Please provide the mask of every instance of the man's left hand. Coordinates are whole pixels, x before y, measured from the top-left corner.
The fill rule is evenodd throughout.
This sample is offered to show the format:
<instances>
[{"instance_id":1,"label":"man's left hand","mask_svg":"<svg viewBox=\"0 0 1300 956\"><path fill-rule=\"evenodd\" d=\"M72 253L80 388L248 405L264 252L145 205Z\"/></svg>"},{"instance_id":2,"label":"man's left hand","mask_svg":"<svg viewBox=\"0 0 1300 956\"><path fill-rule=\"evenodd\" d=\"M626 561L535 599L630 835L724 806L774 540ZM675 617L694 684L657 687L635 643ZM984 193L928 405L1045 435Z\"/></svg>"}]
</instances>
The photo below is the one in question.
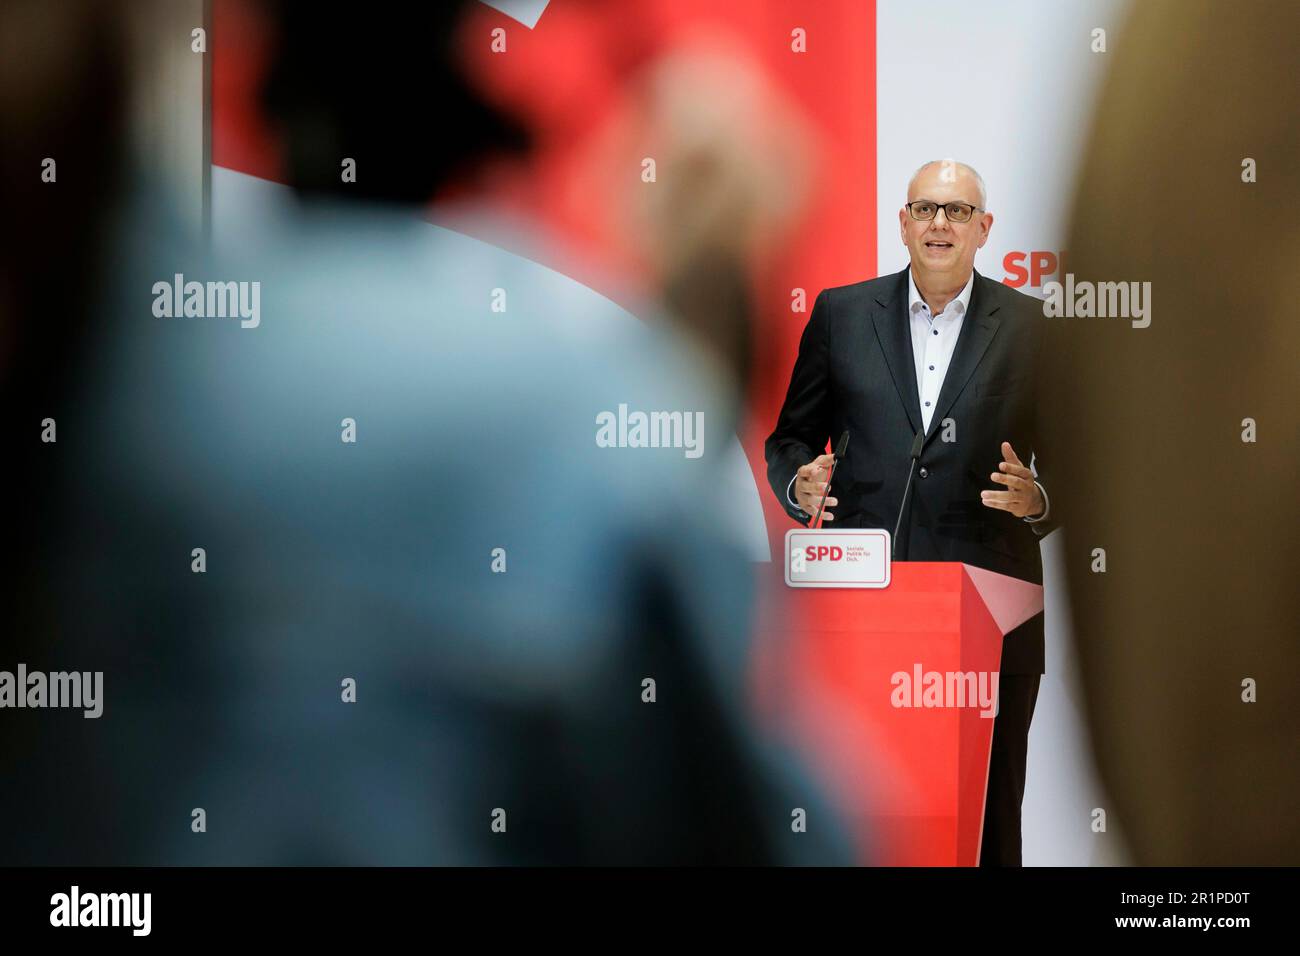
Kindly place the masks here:
<instances>
[{"instance_id":1,"label":"man's left hand","mask_svg":"<svg viewBox=\"0 0 1300 956\"><path fill-rule=\"evenodd\" d=\"M1003 460L999 466L999 471L990 475L992 481L1005 486L1006 490L986 490L981 492L982 503L988 507L1006 510L1021 518L1039 515L1046 509L1043 497L1029 468L1022 463L1009 442L1003 442L1001 446Z\"/></svg>"}]
</instances>

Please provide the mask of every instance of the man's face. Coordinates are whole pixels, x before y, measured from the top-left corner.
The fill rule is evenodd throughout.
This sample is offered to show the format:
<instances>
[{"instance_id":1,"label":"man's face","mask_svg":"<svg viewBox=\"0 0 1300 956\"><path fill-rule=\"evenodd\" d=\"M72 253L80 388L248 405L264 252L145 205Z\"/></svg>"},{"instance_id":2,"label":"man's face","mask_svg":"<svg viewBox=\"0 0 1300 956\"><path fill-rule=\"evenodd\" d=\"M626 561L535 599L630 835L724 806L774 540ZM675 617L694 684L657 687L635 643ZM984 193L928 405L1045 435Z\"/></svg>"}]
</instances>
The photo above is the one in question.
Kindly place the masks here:
<instances>
[{"instance_id":1,"label":"man's face","mask_svg":"<svg viewBox=\"0 0 1300 956\"><path fill-rule=\"evenodd\" d=\"M970 275L977 250L986 243L993 220L992 215L977 208L967 223L949 221L946 210L938 210L930 221L915 220L905 206L899 213L901 236L910 253L913 271L923 277L940 280L963 281ZM963 167L936 163L925 168L916 178L908 191L908 202L927 201L936 203L963 202L978 207L980 203L978 183Z\"/></svg>"}]
</instances>

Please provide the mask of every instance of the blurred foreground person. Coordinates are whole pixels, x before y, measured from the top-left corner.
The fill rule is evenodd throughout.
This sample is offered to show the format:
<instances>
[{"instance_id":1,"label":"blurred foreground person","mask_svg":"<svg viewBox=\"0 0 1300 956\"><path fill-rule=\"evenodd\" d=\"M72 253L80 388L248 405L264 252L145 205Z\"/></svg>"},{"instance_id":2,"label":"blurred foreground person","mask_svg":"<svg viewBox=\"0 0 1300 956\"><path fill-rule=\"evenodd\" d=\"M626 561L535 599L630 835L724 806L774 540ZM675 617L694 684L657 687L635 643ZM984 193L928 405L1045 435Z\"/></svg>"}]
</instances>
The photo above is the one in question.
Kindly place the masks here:
<instances>
[{"instance_id":1,"label":"blurred foreground person","mask_svg":"<svg viewBox=\"0 0 1300 956\"><path fill-rule=\"evenodd\" d=\"M750 599L749 569L712 515L710 492L736 398L716 389L691 351L558 274L422 220L421 203L468 161L521 139L505 120L488 112L452 68L457 5L329 18L306 3L276 6L279 45L267 100L286 137L287 175L300 193L228 173L218 185L241 190L251 216L223 227L239 248L220 260L184 246L164 210L136 202L121 225L106 313L53 446L26 453L59 463L41 502L47 519L28 563L40 573L43 614L28 613L27 667L103 672L103 714L25 710L0 812L17 835L0 858L19 863L242 864L842 863L850 858L832 813L793 764L751 734L744 699ZM415 132L401 89L428 89L432 105ZM334 189L342 156L358 158L356 190ZM660 448L636 441L636 412L657 423ZM794 809L808 812L807 833L791 830ZM191 316L189 282L203 284Z\"/></svg>"},{"instance_id":2,"label":"blurred foreground person","mask_svg":"<svg viewBox=\"0 0 1300 956\"><path fill-rule=\"evenodd\" d=\"M1148 865L1294 865L1300 861L1300 829L1297 825L1300 657L1297 653L1300 453L1296 387L1300 340L1293 294L1300 252L1297 115L1300 97L1294 74L1294 38L1300 31L1300 7L1283 0L1251 4L1246 16L1216 3L1137 3L1103 92L1085 155L1068 249L1076 282L1150 282L1150 325L1141 329L1125 318L1045 318L1062 341L1043 352L1058 361L1045 400L1069 426L1047 456L1064 484L1058 497L1067 534L1069 584L1089 722L1100 770L1114 802L1109 818L1121 828L1138 863Z\"/></svg>"}]
</instances>

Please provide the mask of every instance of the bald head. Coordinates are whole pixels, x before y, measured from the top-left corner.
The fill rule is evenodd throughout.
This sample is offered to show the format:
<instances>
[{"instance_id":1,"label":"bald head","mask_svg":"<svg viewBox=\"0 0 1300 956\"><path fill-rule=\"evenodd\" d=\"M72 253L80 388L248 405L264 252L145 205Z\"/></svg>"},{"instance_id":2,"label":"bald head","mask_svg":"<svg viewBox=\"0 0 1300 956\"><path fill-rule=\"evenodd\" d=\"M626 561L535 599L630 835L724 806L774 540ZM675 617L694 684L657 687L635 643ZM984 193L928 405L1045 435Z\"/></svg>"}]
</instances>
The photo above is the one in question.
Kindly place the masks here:
<instances>
[{"instance_id":1,"label":"bald head","mask_svg":"<svg viewBox=\"0 0 1300 956\"><path fill-rule=\"evenodd\" d=\"M967 177L972 181L979 198L978 206L987 209L987 194L984 182L979 173L970 165L950 159L928 161L917 169L909 181L907 194L909 200L915 198L913 191L922 174L936 166L940 181L957 183L959 178Z\"/></svg>"}]
</instances>

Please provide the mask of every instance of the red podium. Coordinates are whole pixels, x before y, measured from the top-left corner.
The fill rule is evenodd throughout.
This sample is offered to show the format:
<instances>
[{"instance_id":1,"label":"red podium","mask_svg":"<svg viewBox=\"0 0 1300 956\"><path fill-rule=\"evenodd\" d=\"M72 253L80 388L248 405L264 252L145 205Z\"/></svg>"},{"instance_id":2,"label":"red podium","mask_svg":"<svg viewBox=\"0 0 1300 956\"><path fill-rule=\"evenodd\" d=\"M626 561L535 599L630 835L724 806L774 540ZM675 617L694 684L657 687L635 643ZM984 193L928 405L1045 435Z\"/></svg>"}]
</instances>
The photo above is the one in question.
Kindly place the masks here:
<instances>
[{"instance_id":1,"label":"red podium","mask_svg":"<svg viewBox=\"0 0 1300 956\"><path fill-rule=\"evenodd\" d=\"M993 725L992 711L1003 636L1042 609L1042 587L961 563L895 563L886 589L788 589L782 584L767 588L756 667L759 708L788 726L813 770L828 787L855 832L864 862L876 865L974 865L978 864Z\"/></svg>"}]
</instances>

